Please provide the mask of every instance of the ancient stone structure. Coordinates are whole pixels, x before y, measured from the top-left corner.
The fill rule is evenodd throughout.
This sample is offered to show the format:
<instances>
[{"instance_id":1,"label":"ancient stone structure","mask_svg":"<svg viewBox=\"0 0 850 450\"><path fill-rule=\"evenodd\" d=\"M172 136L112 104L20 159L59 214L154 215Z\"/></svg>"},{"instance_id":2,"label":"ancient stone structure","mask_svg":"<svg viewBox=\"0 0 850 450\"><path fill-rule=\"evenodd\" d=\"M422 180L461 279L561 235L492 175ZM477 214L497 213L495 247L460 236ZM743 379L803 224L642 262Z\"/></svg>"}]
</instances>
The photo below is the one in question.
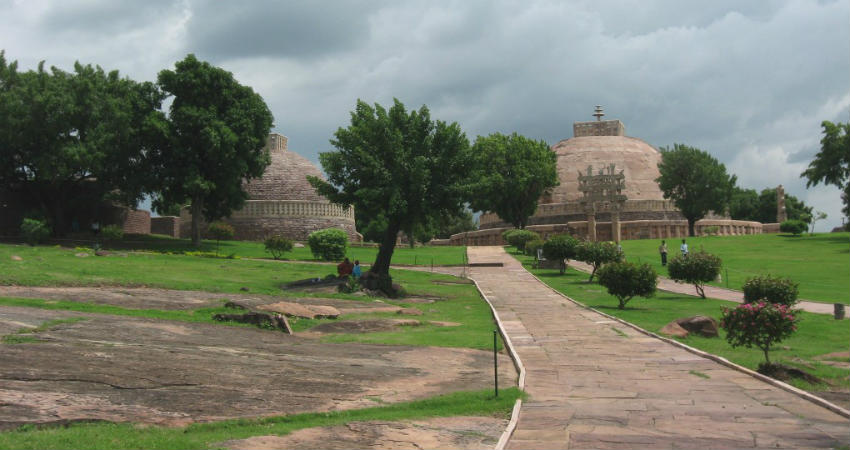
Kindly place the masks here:
<instances>
[{"instance_id":1,"label":"ancient stone structure","mask_svg":"<svg viewBox=\"0 0 850 450\"><path fill-rule=\"evenodd\" d=\"M554 234L569 233L580 238L607 241L623 239L658 239L688 236L688 223L671 201L665 199L656 181L660 174L658 167L662 155L654 148L640 139L625 136L625 127L620 120L600 120L604 114L598 105L595 112L596 121L575 123L573 127L574 137L560 141L551 148L557 155L557 168L560 184L541 199L536 212L529 220L529 229L547 237ZM486 213L480 217L480 230L452 236L451 242L456 245L502 245L501 232L510 226L494 214ZM696 223L695 232L702 235L706 227L716 227L716 233L722 235L761 234L761 223L756 222L732 220L727 217L712 215ZM598 169L604 169L599 180L601 184L597 193L586 184L599 174ZM597 174L588 178L587 167L597 167ZM594 199L586 198L588 194L598 197Z\"/></svg>"},{"instance_id":2,"label":"ancient stone structure","mask_svg":"<svg viewBox=\"0 0 850 450\"><path fill-rule=\"evenodd\" d=\"M261 240L272 235L279 234L294 240L306 240L310 233L317 230L332 227L339 228L347 232L351 240L358 242L362 240L362 236L356 232L353 207L345 208L332 204L324 197L318 194L306 179L308 175L324 178L320 171L306 159L287 148L287 138L279 134L270 134L266 145L270 152L271 162L261 179L252 180L244 186L249 198L243 208L224 220L235 228L235 239L244 240ZM187 208L182 208L180 218L181 236L189 236L191 228L191 216Z\"/></svg>"},{"instance_id":3,"label":"ancient stone structure","mask_svg":"<svg viewBox=\"0 0 850 450\"><path fill-rule=\"evenodd\" d=\"M150 234L158 234L178 238L180 237L180 218L176 216L160 216L160 217L151 217L151 225Z\"/></svg>"},{"instance_id":4,"label":"ancient stone structure","mask_svg":"<svg viewBox=\"0 0 850 450\"><path fill-rule=\"evenodd\" d=\"M787 213L785 203L785 197L784 188L781 184L776 188L777 202L777 223L781 224L783 222L787 220Z\"/></svg>"}]
</instances>

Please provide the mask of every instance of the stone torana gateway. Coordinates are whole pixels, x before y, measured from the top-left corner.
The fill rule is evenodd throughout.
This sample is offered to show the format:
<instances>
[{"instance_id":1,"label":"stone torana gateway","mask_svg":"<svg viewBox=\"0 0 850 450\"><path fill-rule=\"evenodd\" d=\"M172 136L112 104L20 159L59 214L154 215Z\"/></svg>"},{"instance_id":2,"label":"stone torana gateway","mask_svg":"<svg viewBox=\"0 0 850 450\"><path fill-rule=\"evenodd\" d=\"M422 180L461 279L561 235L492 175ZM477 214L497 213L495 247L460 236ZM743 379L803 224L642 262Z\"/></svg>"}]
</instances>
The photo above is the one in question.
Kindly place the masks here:
<instances>
[{"instance_id":1,"label":"stone torana gateway","mask_svg":"<svg viewBox=\"0 0 850 450\"><path fill-rule=\"evenodd\" d=\"M598 105L595 114L597 121L573 123L574 137L560 141L550 148L557 154L557 168L560 185L541 198L536 212L529 220L527 229L540 233L544 238L556 234L569 233L580 238L603 241L618 241L622 239L654 239L688 237L687 221L670 200L665 199L656 181L660 174L657 166L661 161L661 154L643 140L625 135L625 125L619 120L600 120L604 114ZM480 227L478 231L453 235L450 242L455 245L502 245L501 233L512 226L490 212L480 216ZM717 227L713 231L721 235L762 234L762 224L758 222L733 220L722 216L710 216L697 222L695 228L696 234L704 234L707 227Z\"/></svg>"},{"instance_id":2,"label":"stone torana gateway","mask_svg":"<svg viewBox=\"0 0 850 450\"><path fill-rule=\"evenodd\" d=\"M324 197L317 193L307 180L308 174L325 179L320 170L306 159L294 152L289 150L287 137L275 133L268 135L267 146L271 160L262 177L246 183L244 188L248 194L248 199L242 209L233 212L231 216L222 220L235 228L234 240L262 240L270 236L278 234L293 240L305 241L310 233L317 230L332 227L344 230L352 241L359 242L363 237L355 230L354 207L345 208L331 203ZM191 226L191 217L188 208L182 208L180 218L180 235L188 237Z\"/></svg>"}]
</instances>

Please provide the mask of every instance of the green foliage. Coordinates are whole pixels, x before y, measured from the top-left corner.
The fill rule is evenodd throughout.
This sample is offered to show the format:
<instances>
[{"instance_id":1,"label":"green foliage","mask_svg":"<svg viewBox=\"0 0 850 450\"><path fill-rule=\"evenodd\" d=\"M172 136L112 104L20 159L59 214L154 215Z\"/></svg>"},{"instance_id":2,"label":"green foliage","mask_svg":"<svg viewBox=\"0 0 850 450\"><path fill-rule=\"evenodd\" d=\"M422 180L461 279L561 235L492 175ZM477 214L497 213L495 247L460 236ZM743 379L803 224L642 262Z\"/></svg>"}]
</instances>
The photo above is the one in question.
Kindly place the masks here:
<instances>
[{"instance_id":1,"label":"green foliage","mask_svg":"<svg viewBox=\"0 0 850 450\"><path fill-rule=\"evenodd\" d=\"M73 211L107 199L115 200L133 207L142 197L150 182L149 150L164 120L164 115L159 111L164 95L150 82L140 83L119 76L118 71L106 72L101 68L75 63L73 72L66 72L54 67L47 70L42 62L35 71L17 72L17 62L7 63L4 53L0 51L0 178L0 194L12 195L29 205L38 205L56 235L61 235L69 230Z\"/></svg>"},{"instance_id":2,"label":"green foliage","mask_svg":"<svg viewBox=\"0 0 850 450\"><path fill-rule=\"evenodd\" d=\"M267 238L264 242L265 250L273 255L273 259L277 260L281 258L283 254L292 250L293 248L293 242L290 240L280 235L275 235Z\"/></svg>"},{"instance_id":3,"label":"green foliage","mask_svg":"<svg viewBox=\"0 0 850 450\"><path fill-rule=\"evenodd\" d=\"M707 226L702 228L703 233L708 234L706 235L712 236L717 235L719 231L719 227L717 226Z\"/></svg>"},{"instance_id":4,"label":"green foliage","mask_svg":"<svg viewBox=\"0 0 850 450\"><path fill-rule=\"evenodd\" d=\"M787 233L790 233L796 236L800 235L807 230L807 225L805 222L798 220L786 220L780 224L780 231Z\"/></svg>"},{"instance_id":5,"label":"green foliage","mask_svg":"<svg viewBox=\"0 0 850 450\"><path fill-rule=\"evenodd\" d=\"M21 234L27 243L32 246L44 242L50 234L50 231L44 221L29 218L25 218L22 222L20 229Z\"/></svg>"},{"instance_id":6,"label":"green foliage","mask_svg":"<svg viewBox=\"0 0 850 450\"><path fill-rule=\"evenodd\" d=\"M752 189L743 189L735 187L733 191L729 206L730 216L734 219L755 221L763 223L775 223L777 218L777 201L776 188L763 189L760 194ZM786 193L785 198L786 215L788 219L795 219L802 220L807 223L811 220L812 208L794 196Z\"/></svg>"},{"instance_id":7,"label":"green foliage","mask_svg":"<svg viewBox=\"0 0 850 450\"><path fill-rule=\"evenodd\" d=\"M758 347L763 351L766 363L770 365L769 352L772 345L790 337L797 328L799 311L790 309L787 305L760 302L758 303L745 303L733 309L724 308L719 326L726 331L726 339L733 348L743 346L747 348Z\"/></svg>"},{"instance_id":8,"label":"green foliage","mask_svg":"<svg viewBox=\"0 0 850 450\"><path fill-rule=\"evenodd\" d=\"M788 278L775 277L769 275L758 276L752 277L747 279L742 288L744 295L744 301L747 303L764 302L792 306L797 303L799 292L799 285Z\"/></svg>"},{"instance_id":9,"label":"green foliage","mask_svg":"<svg viewBox=\"0 0 850 450\"><path fill-rule=\"evenodd\" d=\"M249 87L243 86L236 81L231 73L198 60L191 54L175 64L175 70L162 70L158 76L158 82L164 92L173 97L162 144L152 156L155 162L156 196L153 204L156 209L167 209L171 205L191 202L192 226L191 238L195 246L200 246L200 222L202 217L209 221L230 215L232 211L242 206L247 196L242 187L244 182L261 176L270 161L268 153L264 148L273 120L272 115L262 98Z\"/></svg>"},{"instance_id":10,"label":"green foliage","mask_svg":"<svg viewBox=\"0 0 850 450\"><path fill-rule=\"evenodd\" d=\"M537 254L537 250L543 248L544 243L546 242L539 238L538 239L534 239L525 243L524 253L527 255L534 256Z\"/></svg>"},{"instance_id":11,"label":"green foliage","mask_svg":"<svg viewBox=\"0 0 850 450\"><path fill-rule=\"evenodd\" d=\"M674 203L688 221L690 236L694 236L694 223L705 216L710 211L724 211L730 200L736 180L735 176L729 176L724 165L705 151L682 144L674 144L673 149L661 148L662 161L658 166L660 177L656 180L666 199L672 199Z\"/></svg>"},{"instance_id":12,"label":"green foliage","mask_svg":"<svg viewBox=\"0 0 850 450\"><path fill-rule=\"evenodd\" d=\"M556 155L544 141L536 141L514 133L510 135L495 133L486 137L478 136L472 148L475 160L473 168L475 182L472 184L471 205L476 210L495 212L500 218L520 229L525 228L529 217L533 215L537 207L538 201L543 194L559 184L556 166Z\"/></svg>"},{"instance_id":13,"label":"green foliage","mask_svg":"<svg viewBox=\"0 0 850 450\"><path fill-rule=\"evenodd\" d=\"M508 242L511 235L515 232L520 231L517 229L510 229L503 231L501 234L503 241Z\"/></svg>"},{"instance_id":14,"label":"green foliage","mask_svg":"<svg viewBox=\"0 0 850 450\"><path fill-rule=\"evenodd\" d=\"M600 285L604 286L609 294L617 298L619 302L618 309L624 309L626 304L635 296L650 297L655 293L658 280L657 272L647 263L639 265L624 261L617 261L605 265L600 268L598 274L598 281Z\"/></svg>"},{"instance_id":15,"label":"green foliage","mask_svg":"<svg viewBox=\"0 0 850 450\"><path fill-rule=\"evenodd\" d=\"M560 273L563 274L566 268L565 260L571 259L575 259L577 255L577 250L579 243L575 238L567 234L553 236L543 244L543 255L548 260L561 262L560 267Z\"/></svg>"},{"instance_id":16,"label":"green foliage","mask_svg":"<svg viewBox=\"0 0 850 450\"><path fill-rule=\"evenodd\" d=\"M520 252L524 251L526 243L533 240L539 240L540 238L539 234L535 232L528 230L514 230L514 232L508 234L508 243L513 246L517 247Z\"/></svg>"},{"instance_id":17,"label":"green foliage","mask_svg":"<svg viewBox=\"0 0 850 450\"><path fill-rule=\"evenodd\" d=\"M807 178L807 188L821 183L834 185L843 191L842 198L844 205L843 211L850 224L850 150L850 123L834 123L827 121L822 121L823 135L821 142L821 149L815 156L809 166L800 176Z\"/></svg>"},{"instance_id":18,"label":"green foliage","mask_svg":"<svg viewBox=\"0 0 850 450\"><path fill-rule=\"evenodd\" d=\"M604 264L619 261L623 259L623 253L618 248L616 244L612 242L604 242L582 241L576 247L576 259L584 262L592 266L592 271L587 282L592 282L594 276L597 270Z\"/></svg>"},{"instance_id":19,"label":"green foliage","mask_svg":"<svg viewBox=\"0 0 850 450\"><path fill-rule=\"evenodd\" d=\"M458 125L431 119L429 110L424 106L417 111L407 112L401 102L394 98L394 105L388 110L377 104L373 107L359 100L351 116L351 124L346 128L339 128L331 142L338 151L320 154L320 161L328 177L327 181L314 177L307 177L318 192L337 204L355 206L355 210L371 218L384 217L386 221L379 251L370 271L387 276L398 233L402 231L410 232L442 216L458 213L462 210L467 191L471 163L468 141Z\"/></svg>"},{"instance_id":20,"label":"green foliage","mask_svg":"<svg viewBox=\"0 0 850 450\"><path fill-rule=\"evenodd\" d=\"M123 228L120 225L113 224L105 226L101 229L100 233L103 238L109 240L120 240L123 238L124 234Z\"/></svg>"},{"instance_id":21,"label":"green foliage","mask_svg":"<svg viewBox=\"0 0 850 450\"><path fill-rule=\"evenodd\" d=\"M233 238L235 231L233 227L227 223L220 221L216 221L209 224L207 230L207 237L217 240L227 240Z\"/></svg>"},{"instance_id":22,"label":"green foliage","mask_svg":"<svg viewBox=\"0 0 850 450\"><path fill-rule=\"evenodd\" d=\"M670 260L667 265L669 277L674 280L695 285L696 290L700 297L705 298L704 287L705 283L715 280L718 276L722 268L722 260L717 256L704 251L692 252L687 256L677 255Z\"/></svg>"},{"instance_id":23,"label":"green foliage","mask_svg":"<svg viewBox=\"0 0 850 450\"><path fill-rule=\"evenodd\" d=\"M360 283L353 275L349 275L346 280L346 283L338 285L338 291L342 293L347 293L349 294L360 291Z\"/></svg>"},{"instance_id":24,"label":"green foliage","mask_svg":"<svg viewBox=\"0 0 850 450\"><path fill-rule=\"evenodd\" d=\"M333 228L329 228L312 232L308 237L308 244L313 255L317 258L327 261L338 261L343 259L346 253L348 242L348 237L344 230Z\"/></svg>"}]
</instances>

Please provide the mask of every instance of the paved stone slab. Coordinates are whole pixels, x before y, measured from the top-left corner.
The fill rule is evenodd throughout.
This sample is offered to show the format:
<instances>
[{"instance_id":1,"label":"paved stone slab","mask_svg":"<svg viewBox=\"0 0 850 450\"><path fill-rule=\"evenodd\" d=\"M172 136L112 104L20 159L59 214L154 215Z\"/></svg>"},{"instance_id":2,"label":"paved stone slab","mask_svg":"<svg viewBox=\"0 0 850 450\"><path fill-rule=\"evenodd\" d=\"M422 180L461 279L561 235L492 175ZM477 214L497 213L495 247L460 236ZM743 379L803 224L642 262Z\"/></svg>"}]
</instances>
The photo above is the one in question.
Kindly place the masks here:
<instances>
[{"instance_id":1,"label":"paved stone slab","mask_svg":"<svg viewBox=\"0 0 850 450\"><path fill-rule=\"evenodd\" d=\"M478 267L470 269L470 276L477 281L502 318L510 318L506 327L526 368L526 390L532 397L523 403L515 433L507 445L507 449L548 448L825 448L850 445L850 420L787 392L657 339L646 337L632 329L570 302L538 281L500 247L469 247L469 261L503 262L503 267ZM693 376L692 369L707 374L709 379Z\"/></svg>"}]
</instances>

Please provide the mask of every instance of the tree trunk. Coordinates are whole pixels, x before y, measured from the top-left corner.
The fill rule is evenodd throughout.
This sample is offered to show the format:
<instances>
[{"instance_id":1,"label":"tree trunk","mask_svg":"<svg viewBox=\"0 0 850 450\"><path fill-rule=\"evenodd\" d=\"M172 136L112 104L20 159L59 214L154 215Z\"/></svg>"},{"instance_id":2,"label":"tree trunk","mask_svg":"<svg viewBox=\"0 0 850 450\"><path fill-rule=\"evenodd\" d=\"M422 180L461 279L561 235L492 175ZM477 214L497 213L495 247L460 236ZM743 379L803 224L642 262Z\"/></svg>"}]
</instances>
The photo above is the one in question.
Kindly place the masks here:
<instances>
[{"instance_id":1,"label":"tree trunk","mask_svg":"<svg viewBox=\"0 0 850 450\"><path fill-rule=\"evenodd\" d=\"M191 211L192 218L191 227L192 246L196 248L200 247L201 241L201 235L200 224L203 208L203 200L200 198L192 198Z\"/></svg>"},{"instance_id":2,"label":"tree trunk","mask_svg":"<svg viewBox=\"0 0 850 450\"><path fill-rule=\"evenodd\" d=\"M763 350L767 366L768 364L768 367L771 363L769 359L768 353L769 351L769 346L766 347L761 350Z\"/></svg>"},{"instance_id":3,"label":"tree trunk","mask_svg":"<svg viewBox=\"0 0 850 450\"><path fill-rule=\"evenodd\" d=\"M389 223L385 232L383 240L380 245L378 253L375 262L370 269L371 272L377 275L384 275L388 276L389 267L396 243L398 232L400 228L396 223Z\"/></svg>"},{"instance_id":4,"label":"tree trunk","mask_svg":"<svg viewBox=\"0 0 850 450\"><path fill-rule=\"evenodd\" d=\"M700 296L701 298L705 299L704 287L703 286L699 284L695 284L695 287L697 292Z\"/></svg>"},{"instance_id":5,"label":"tree trunk","mask_svg":"<svg viewBox=\"0 0 850 450\"><path fill-rule=\"evenodd\" d=\"M689 235L691 237L695 237L695 224L696 220L694 219L689 218L687 219L688 223Z\"/></svg>"}]
</instances>

